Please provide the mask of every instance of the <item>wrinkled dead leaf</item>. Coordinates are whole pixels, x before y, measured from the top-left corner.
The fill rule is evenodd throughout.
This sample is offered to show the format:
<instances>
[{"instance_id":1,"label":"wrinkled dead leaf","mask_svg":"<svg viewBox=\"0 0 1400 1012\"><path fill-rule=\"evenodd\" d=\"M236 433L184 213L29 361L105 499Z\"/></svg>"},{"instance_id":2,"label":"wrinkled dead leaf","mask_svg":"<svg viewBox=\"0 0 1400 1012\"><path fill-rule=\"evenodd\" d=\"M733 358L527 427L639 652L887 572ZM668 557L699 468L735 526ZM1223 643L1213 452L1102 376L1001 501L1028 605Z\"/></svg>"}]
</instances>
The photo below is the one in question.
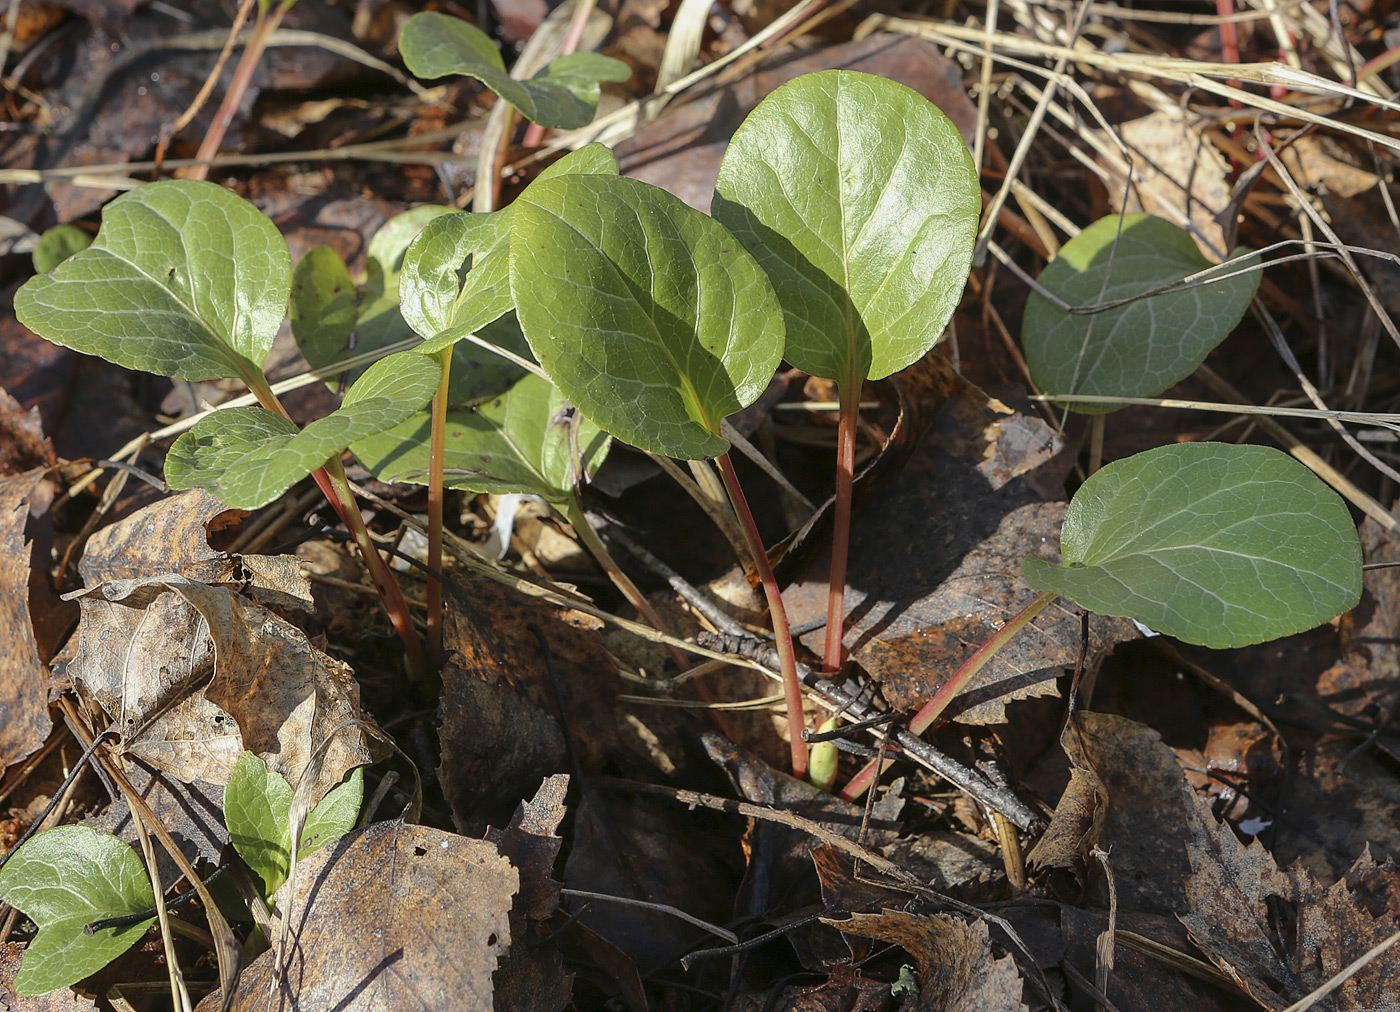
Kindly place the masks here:
<instances>
[{"instance_id":1,"label":"wrinkled dead leaf","mask_svg":"<svg viewBox=\"0 0 1400 1012\"><path fill-rule=\"evenodd\" d=\"M83 609L78 651L68 668L76 687L89 704L99 705L127 736L137 731L154 715L154 722L126 744L129 751L180 780L225 784L240 752L249 748L295 785L311 755L329 733L351 719L359 718L358 689L347 666L313 648L300 629L230 591L174 576L110 582L76 595ZM342 780L347 770L370 760L364 731L357 729L336 736L316 789L317 797Z\"/></svg>"},{"instance_id":2,"label":"wrinkled dead leaf","mask_svg":"<svg viewBox=\"0 0 1400 1012\"><path fill-rule=\"evenodd\" d=\"M34 407L27 411L4 389L0 387L0 476L15 475L33 468L51 466L57 463L53 445L44 434L38 408Z\"/></svg>"},{"instance_id":3,"label":"wrinkled dead leaf","mask_svg":"<svg viewBox=\"0 0 1400 1012\"><path fill-rule=\"evenodd\" d=\"M1400 892L1400 879L1393 864L1382 868L1365 853L1352 869L1351 883L1344 879L1326 888L1299 863L1282 870L1258 840L1245 845L1198 802L1187 847L1192 871L1184 883L1189 910L1182 918L1194 941L1264 1008L1281 1009L1311 992L1396 931L1393 905ZM1400 953L1393 947L1361 970L1313 1008L1338 1012L1394 1012L1400 1005L1394 983L1400 973ZM1369 910L1366 902L1381 899L1379 909Z\"/></svg>"},{"instance_id":4,"label":"wrinkled dead leaf","mask_svg":"<svg viewBox=\"0 0 1400 1012\"><path fill-rule=\"evenodd\" d=\"M0 771L42 747L52 725L48 713L49 673L40 658L30 616L31 546L25 535L30 515L30 499L44 478L46 468L37 469L0 480Z\"/></svg>"},{"instance_id":5,"label":"wrinkled dead leaf","mask_svg":"<svg viewBox=\"0 0 1400 1012\"><path fill-rule=\"evenodd\" d=\"M1089 757L1091 747L1086 740L1079 713L1070 713L1059 742L1070 763L1070 780L1059 801L1048 827L1027 857L1028 866L1083 870L1091 849L1097 846L1107 815L1109 798L1101 780Z\"/></svg>"},{"instance_id":6,"label":"wrinkled dead leaf","mask_svg":"<svg viewBox=\"0 0 1400 1012\"><path fill-rule=\"evenodd\" d=\"M967 923L946 915L923 916L888 910L874 914L857 914L845 919L823 918L825 922L845 932L900 945L917 961L919 994L903 1007L913 1012L958 1012L965 1009L976 1009L980 1012L1025 1012L1026 1006L1021 1002L1022 984L1013 956L996 957L992 951L989 932L984 922Z\"/></svg>"},{"instance_id":7,"label":"wrinkled dead leaf","mask_svg":"<svg viewBox=\"0 0 1400 1012\"><path fill-rule=\"evenodd\" d=\"M296 1009L302 1012L353 1008L360 1012L412 1012L455 1008L492 1011L493 972L512 944L508 915L518 883L517 872L492 844L421 826L386 821L352 832L299 864L295 878L278 892L278 908L286 912L291 934L285 979L268 995L276 947L264 953L242 973L234 1008L238 1012L267 1012ZM200 1002L199 1012L218 1009L218 992Z\"/></svg>"}]
</instances>

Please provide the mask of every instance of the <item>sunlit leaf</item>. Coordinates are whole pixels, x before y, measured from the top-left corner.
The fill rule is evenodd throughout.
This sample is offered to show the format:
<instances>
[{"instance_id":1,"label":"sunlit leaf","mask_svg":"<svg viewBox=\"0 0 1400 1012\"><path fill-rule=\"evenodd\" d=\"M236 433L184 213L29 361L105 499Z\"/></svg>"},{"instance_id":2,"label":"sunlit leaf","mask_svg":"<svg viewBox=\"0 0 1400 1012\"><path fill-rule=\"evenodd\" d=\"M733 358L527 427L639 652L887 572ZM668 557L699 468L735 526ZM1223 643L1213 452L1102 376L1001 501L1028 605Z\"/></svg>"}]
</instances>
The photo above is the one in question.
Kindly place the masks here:
<instances>
[{"instance_id":1,"label":"sunlit leaf","mask_svg":"<svg viewBox=\"0 0 1400 1012\"><path fill-rule=\"evenodd\" d=\"M553 60L529 81L518 81L507 74L502 58L490 38L465 20L438 13L427 12L414 15L405 25L399 37L399 49L409 70L420 78L430 79L456 74L474 77L499 95L527 119L548 127L570 129L584 126L591 121L598 102L600 81L623 82L631 76L630 68L621 61L589 52L572 53Z\"/></svg>"},{"instance_id":2,"label":"sunlit leaf","mask_svg":"<svg viewBox=\"0 0 1400 1012\"><path fill-rule=\"evenodd\" d=\"M135 369L186 381L247 376L259 371L285 315L290 284L290 261L287 245L271 221L248 202L213 183L173 179L146 185L120 196L105 208L101 229L90 247L68 258L53 271L30 279L15 295L15 313L23 324L49 341Z\"/></svg>"},{"instance_id":3,"label":"sunlit leaf","mask_svg":"<svg viewBox=\"0 0 1400 1012\"><path fill-rule=\"evenodd\" d=\"M938 340L960 299L968 273L981 206L979 181L961 136L939 109L907 86L869 74L835 70L800 76L768 96L744 121L724 154L711 212L741 241L767 271L783 308L786 326L785 358L806 372L834 379L882 378L916 361Z\"/></svg>"},{"instance_id":4,"label":"sunlit leaf","mask_svg":"<svg viewBox=\"0 0 1400 1012\"><path fill-rule=\"evenodd\" d=\"M13 986L20 995L45 994L71 985L101 969L136 943L154 921L154 916L129 926L96 929L90 936L83 928L94 921L134 914L150 909L155 901L152 885L140 860L130 846L116 837L79 825L57 827L38 834L12 855L0 872L0 899L24 913L40 928L25 950L22 965Z\"/></svg>"},{"instance_id":5,"label":"sunlit leaf","mask_svg":"<svg viewBox=\"0 0 1400 1012\"><path fill-rule=\"evenodd\" d=\"M1062 567L1030 555L1022 561L1025 578L1038 589L1064 595L1098 614L1131 617L1160 632L1191 642L1217 648L1242 646L1310 629L1357 605L1361 588L1361 553L1357 534L1343 500L1307 469L1283 452L1266 447L1213 443L1187 443L1160 447L1105 466L1080 487L1067 510L1061 537Z\"/></svg>"},{"instance_id":6,"label":"sunlit leaf","mask_svg":"<svg viewBox=\"0 0 1400 1012\"><path fill-rule=\"evenodd\" d=\"M1258 256L1237 256L1191 287L1134 301L1120 307L1089 315L1069 313L1032 291L1023 320L1022 338L1033 379L1044 394L1152 397L1189 375L1238 324L1259 286L1260 272L1235 273L1258 262ZM1103 218L1066 243L1040 275L1038 283L1071 307L1086 307L1128 299L1173 283L1211 267L1188 232L1160 218L1136 214L1119 216ZM1114 410L1114 405L1067 402L1076 412L1099 413Z\"/></svg>"},{"instance_id":7,"label":"sunlit leaf","mask_svg":"<svg viewBox=\"0 0 1400 1012\"><path fill-rule=\"evenodd\" d=\"M540 364L569 400L602 429L635 446L681 458L698 458L726 452L729 443L718 435L723 418L755 401L771 378L782 353L783 317L764 271L725 228L665 191L634 180L598 175L553 178L531 186L514 204L511 234L511 282L521 326Z\"/></svg>"},{"instance_id":8,"label":"sunlit leaf","mask_svg":"<svg viewBox=\"0 0 1400 1012\"><path fill-rule=\"evenodd\" d=\"M174 488L202 487L225 501L232 508L255 509L271 501L357 440L390 428L420 409L433 395L440 379L440 369L432 360L411 350L374 363L347 393L340 409L300 429L291 421L261 407L234 407L210 415L177 439L167 456L165 468L167 482Z\"/></svg>"}]
</instances>

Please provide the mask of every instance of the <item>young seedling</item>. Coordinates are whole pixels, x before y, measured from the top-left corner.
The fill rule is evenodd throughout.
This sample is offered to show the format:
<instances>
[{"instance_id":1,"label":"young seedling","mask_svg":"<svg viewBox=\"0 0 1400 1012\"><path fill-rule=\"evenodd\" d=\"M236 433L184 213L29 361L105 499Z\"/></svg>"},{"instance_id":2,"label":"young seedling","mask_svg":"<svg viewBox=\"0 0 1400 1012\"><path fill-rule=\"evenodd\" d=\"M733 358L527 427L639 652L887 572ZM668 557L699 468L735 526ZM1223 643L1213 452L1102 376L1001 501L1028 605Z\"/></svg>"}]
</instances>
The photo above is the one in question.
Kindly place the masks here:
<instances>
[{"instance_id":1,"label":"young seedling","mask_svg":"<svg viewBox=\"0 0 1400 1012\"><path fill-rule=\"evenodd\" d=\"M761 264L774 285L786 322L786 360L808 373L838 382L840 411L824 668L835 672L842 663L845 588L858 409L863 381L884 378L921 358L940 338L966 284L981 204L978 177L958 130L933 104L909 88L886 79L849 71L830 71L802 76L773 92L746 119L725 151L711 211Z\"/></svg>"},{"instance_id":2,"label":"young seedling","mask_svg":"<svg viewBox=\"0 0 1400 1012\"><path fill-rule=\"evenodd\" d=\"M346 481L338 454L352 441L396 424L425 404L437 385L437 370L419 356L403 355L377 363L350 390L341 409L301 430L290 420L260 369L285 314L290 282L288 247L274 225L250 204L217 185L183 180L150 184L116 198L104 211L102 227L89 247L65 259L53 272L32 278L14 296L19 321L53 343L104 358L131 369L192 381L240 378L263 406L214 413L178 439L169 456L166 476L173 487L204 487L238 509L264 505L300 479L311 474L354 538L415 670L422 669L421 650L401 590L369 537Z\"/></svg>"},{"instance_id":3,"label":"young seedling","mask_svg":"<svg viewBox=\"0 0 1400 1012\"><path fill-rule=\"evenodd\" d=\"M794 775L806 776L808 751L802 740L802 698L781 594L720 432L723 418L755 401L771 379L783 351L783 320L773 288L761 268L723 226L664 191L638 181L597 174L561 176L535 182L513 205L509 241L510 284L522 330L541 366L560 391L593 422L617 438L651 452L683 459L715 458L759 572L772 616L788 711Z\"/></svg>"}]
</instances>

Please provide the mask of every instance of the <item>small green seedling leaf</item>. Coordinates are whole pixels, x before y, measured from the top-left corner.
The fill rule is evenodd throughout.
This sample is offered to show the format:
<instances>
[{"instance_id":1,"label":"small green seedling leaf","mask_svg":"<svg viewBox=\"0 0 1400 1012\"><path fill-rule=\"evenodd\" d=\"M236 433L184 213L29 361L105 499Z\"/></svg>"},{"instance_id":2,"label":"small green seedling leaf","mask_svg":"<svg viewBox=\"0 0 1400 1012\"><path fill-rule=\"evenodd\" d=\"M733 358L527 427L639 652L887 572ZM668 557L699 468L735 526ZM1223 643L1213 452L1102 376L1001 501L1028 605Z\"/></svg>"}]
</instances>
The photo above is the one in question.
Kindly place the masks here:
<instances>
[{"instance_id":1,"label":"small green seedling leaf","mask_svg":"<svg viewBox=\"0 0 1400 1012\"><path fill-rule=\"evenodd\" d=\"M570 411L568 403L549 381L529 373L505 393L470 410L448 412L446 427L444 485L479 493L530 493L556 504L567 502L584 474L593 474L605 459L610 443L608 436L580 414ZM426 483L429 453L429 417L425 412L388 431L358 442L352 447L358 459L379 481Z\"/></svg>"},{"instance_id":2,"label":"small green seedling leaf","mask_svg":"<svg viewBox=\"0 0 1400 1012\"><path fill-rule=\"evenodd\" d=\"M786 318L786 359L809 374L841 380L886 377L920 358L938 340L960 299L968 275L981 206L980 182L964 143L951 121L929 101L905 85L863 73L833 70L801 76L773 92L744 120L724 154L711 211L758 260L772 281Z\"/></svg>"},{"instance_id":3,"label":"small green seedling leaf","mask_svg":"<svg viewBox=\"0 0 1400 1012\"><path fill-rule=\"evenodd\" d=\"M15 295L15 312L21 323L53 343L98 356L128 368L193 381L249 376L259 372L285 314L290 284L290 259L286 243L271 221L248 202L217 185L201 181L173 180L148 184L116 198L104 211L102 226L90 247L68 258L53 271L31 279Z\"/></svg>"},{"instance_id":4,"label":"small green seedling leaf","mask_svg":"<svg viewBox=\"0 0 1400 1012\"><path fill-rule=\"evenodd\" d=\"M372 365L346 394L341 408L301 429L288 419L260 407L236 407L217 412L204 419L174 442L165 462L166 479L173 489L201 487L222 499L232 508L254 509L268 503L354 442L398 424L430 400L441 378L438 364L415 352L405 352L382 360Z\"/></svg>"},{"instance_id":5,"label":"small green seedling leaf","mask_svg":"<svg viewBox=\"0 0 1400 1012\"><path fill-rule=\"evenodd\" d=\"M458 212L434 220L423 229L404 255L401 286L403 315L414 331L424 338L423 353L438 352L505 315L515 307L509 284L509 234L513 205L491 213ZM574 174L618 175L618 165L610 149L595 142L565 156L544 170L534 182Z\"/></svg>"},{"instance_id":6,"label":"small green seedling leaf","mask_svg":"<svg viewBox=\"0 0 1400 1012\"><path fill-rule=\"evenodd\" d=\"M143 936L155 917L120 928L102 928L86 935L83 927L95 921L138 913L151 908L155 900L151 883L139 858L124 841L85 826L73 825L42 831L13 854L0 872L0 898L32 919L40 930L27 948L13 988L21 995L42 995L71 985L98 971L127 950Z\"/></svg>"},{"instance_id":7,"label":"small green seedling leaf","mask_svg":"<svg viewBox=\"0 0 1400 1012\"><path fill-rule=\"evenodd\" d=\"M1071 314L1032 291L1023 318L1022 339L1033 380L1044 393L1137 397L1154 396L1192 373L1240 321L1261 282L1258 270L1234 273L1258 263L1258 256L1236 256L1190 287L1141 299L1092 315ZM1135 213L1120 217L1103 218L1067 242L1039 276L1039 284L1069 305L1078 308L1127 299L1167 286L1211 268L1188 232L1160 218ZM1113 404L1066 402L1071 409L1086 414L1116 410ZM1212 282L1210 276L1236 275Z\"/></svg>"},{"instance_id":8,"label":"small green seedling leaf","mask_svg":"<svg viewBox=\"0 0 1400 1012\"><path fill-rule=\"evenodd\" d=\"M55 227L44 232L33 251L32 258L35 271L40 274L47 273L53 270L65 260L90 246L94 237L80 227L70 224L63 224Z\"/></svg>"},{"instance_id":9,"label":"small green seedling leaf","mask_svg":"<svg viewBox=\"0 0 1400 1012\"><path fill-rule=\"evenodd\" d=\"M510 241L511 284L522 329L543 369L585 416L616 437L649 451L692 460L727 452L728 442L719 435L722 419L756 400L771 378L783 351L783 321L772 287L759 265L723 226L664 191L635 180L601 175L574 175L537 182L514 202Z\"/></svg>"},{"instance_id":10,"label":"small green seedling leaf","mask_svg":"<svg viewBox=\"0 0 1400 1012\"><path fill-rule=\"evenodd\" d=\"M290 865L290 836L289 813L294 790L280 774L268 770L263 760L250 752L244 752L236 763L225 792L225 821L235 848L243 859L264 881L266 897L273 896L286 879ZM330 790L308 817L303 832L299 860L354 828L363 799L363 768L356 768L346 781Z\"/></svg>"},{"instance_id":11,"label":"small green seedling leaf","mask_svg":"<svg viewBox=\"0 0 1400 1012\"><path fill-rule=\"evenodd\" d=\"M1037 589L1063 595L1099 614L1131 617L1162 633L1212 648L1239 647L1307 630L1357 605L1361 589L1361 552L1357 534L1343 501L1306 468L1281 451L1265 447L1215 443L1188 443L1160 447L1105 466L1080 488L1067 509L1061 536L1062 567L1031 555L1021 562L1025 578Z\"/></svg>"},{"instance_id":12,"label":"small green seedling leaf","mask_svg":"<svg viewBox=\"0 0 1400 1012\"><path fill-rule=\"evenodd\" d=\"M550 128L571 129L585 126L592 120L600 94L599 81L623 82L632 74L624 62L590 52L574 53L556 58L530 81L517 81L506 72L502 58L490 38L465 20L438 13L426 12L413 15L404 26L399 39L399 49L409 70L420 78L429 79L455 74L473 77L499 95L527 119Z\"/></svg>"}]
</instances>

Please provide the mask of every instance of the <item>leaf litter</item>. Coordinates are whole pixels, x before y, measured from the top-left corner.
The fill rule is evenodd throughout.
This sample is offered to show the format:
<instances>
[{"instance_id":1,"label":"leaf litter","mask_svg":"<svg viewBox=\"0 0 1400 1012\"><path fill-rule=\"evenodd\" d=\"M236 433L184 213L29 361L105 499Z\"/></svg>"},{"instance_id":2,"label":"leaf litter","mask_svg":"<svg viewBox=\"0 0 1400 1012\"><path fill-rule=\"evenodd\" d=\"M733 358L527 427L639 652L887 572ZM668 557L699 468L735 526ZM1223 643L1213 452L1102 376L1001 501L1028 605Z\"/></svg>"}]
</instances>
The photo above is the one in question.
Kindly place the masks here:
<instances>
[{"instance_id":1,"label":"leaf litter","mask_svg":"<svg viewBox=\"0 0 1400 1012\"><path fill-rule=\"evenodd\" d=\"M124 376L98 401L62 360L37 354L6 320L5 464L3 565L6 803L21 817L56 788L39 748L68 749L45 704L71 687L96 722L142 730L120 746L129 776L187 850L213 867L225 854L222 783L244 746L295 781L332 733L313 791L321 794L373 751L367 733L340 728L372 713L435 779L423 827L382 817L303 861L283 894L293 941L278 972L275 946L245 967L236 1007L318 1006L560 1008L568 1006L921 1009L1088 1007L1101 986L1116 1009L1288 1007L1390 935L1396 910L1392 578L1387 569L1367 573L1364 602L1337 625L1264 647L1162 658L1125 622L1055 607L981 675L930 740L962 762L1007 778L1050 819L1042 835L998 836L996 815L911 766L864 811L784 776L755 755L783 755L771 721L745 722L737 743L622 696L697 703L659 656L636 665L594 619L472 583L449 621L451 653L440 691L405 686L386 638L369 631L352 568L308 585L296 557L275 550L297 536L295 510L258 552L226 547L283 505L251 519L196 491L84 532L92 492L71 492L43 431L58 432L71 406L115 413L106 425L64 429L64 454L112 454L106 432L154 430L157 396ZM1010 343L1026 291L992 256L934 358L863 393L888 406L870 414L850 576L847 685L893 711L910 710L1032 595L1016 572L1022 554L1054 555L1066 489L1083 481L1091 424L1037 408ZM997 239L1026 270L1123 201L1197 229L1204 250L1293 236L1300 213L1273 164L1249 177L1248 138L1222 120L1207 87L1182 116L1172 67L1120 58L1115 47L1171 49L1185 39L1114 9L1080 43L1099 68L1091 92L1055 96L997 219ZM692 204L707 203L725 140L750 106L797 73L841 67L885 74L934 97L983 156L992 189L1042 92L1031 61L1053 61L1052 8L1005 11L990 31L973 3L970 43L951 22L859 21L860 8L808 28L801 46L746 66L697 102L677 104L621 146L624 173L660 182ZM147 7L92 12L51 43L78 57L65 81L60 60L21 63L27 117L69 106L76 119L47 151L26 136L6 164L37 169L138 158L196 85L221 40L194 56L153 45L143 51L157 98L111 90L94 106L89 82L140 77L111 55L104 31L165 32ZM1393 305L1391 266L1364 257L1362 275L1319 280L1307 265L1270 269L1263 298L1309 341L1317 385L1356 407L1380 408L1393 354L1357 291L1366 283ZM1308 184L1344 241L1385 249L1391 242L1387 151L1357 144L1357 127L1340 116L1281 147L1280 165ZM299 251L337 230L327 204L350 186L394 210L444 200L429 150L421 167L339 161L323 175L256 169L226 178L280 212ZM369 111L342 104L301 120L300 148L326 147L411 121L424 131L474 108L475 85L448 83L432 107L380 93ZM1312 7L1275 12L1293 28L1283 41L1241 27L1241 58L1271 59L1275 48L1325 79L1345 79L1342 45L1370 46L1356 26L1379 16L1362 4L1345 42ZM269 61L262 101L229 138L249 154L286 141L278 108L345 70L315 49ZM30 183L5 210L32 233L91 211L117 190L97 180ZM749 429L819 502L825 492L797 438L830 438L820 414L801 425L766 401ZM1209 361L1260 402L1296 382L1287 367L1260 364L1247 323ZM822 615L822 515L784 559L795 622ZM1394 949L1317 1002L1316 1008L1392 1008ZM618 50L649 80L665 43L665 12L634 3ZM1213 422L1128 408L1107 424L1135 438L1220 439ZM719 57L776 14L760 4L721 4L701 57ZM341 6L302 0L305 23L382 47L393 35ZM135 840L130 813L98 792L64 815ZM680 783L756 814L706 813L635 788ZM760 944L681 968L680 955L724 943L676 911ZM673 544L653 546L703 585L720 567ZM1362 527L1367 561L1388 560L1393 537L1374 519ZM981 46L996 54L982 121L961 88L980 91ZM1086 709L1064 712L1064 673L1080 664ZM372 245L362 215L345 228L346 260ZM72 622L52 604L55 587L77 600L82 622L63 650ZM1384 67L1362 76L1363 94L1388 95L1396 83ZM474 534L486 513L464 496L459 530ZM1205 84L1254 71L1199 63ZM523 26L543 15L501 3L501 21ZM6 937L1 986L10 987L20 949ZM50 998L55 1007L91 1007L79 986ZM391 812L409 800L372 773ZM379 485L390 501L421 508L410 490ZM72 538L77 573L53 568ZM555 590L610 600L599 584ZM336 599L337 625L307 606ZM921 895L898 869L948 897ZM583 896L661 903L662 911ZM1386 489L1357 477L1374 502ZM662 734L668 770L653 766Z\"/></svg>"}]
</instances>

